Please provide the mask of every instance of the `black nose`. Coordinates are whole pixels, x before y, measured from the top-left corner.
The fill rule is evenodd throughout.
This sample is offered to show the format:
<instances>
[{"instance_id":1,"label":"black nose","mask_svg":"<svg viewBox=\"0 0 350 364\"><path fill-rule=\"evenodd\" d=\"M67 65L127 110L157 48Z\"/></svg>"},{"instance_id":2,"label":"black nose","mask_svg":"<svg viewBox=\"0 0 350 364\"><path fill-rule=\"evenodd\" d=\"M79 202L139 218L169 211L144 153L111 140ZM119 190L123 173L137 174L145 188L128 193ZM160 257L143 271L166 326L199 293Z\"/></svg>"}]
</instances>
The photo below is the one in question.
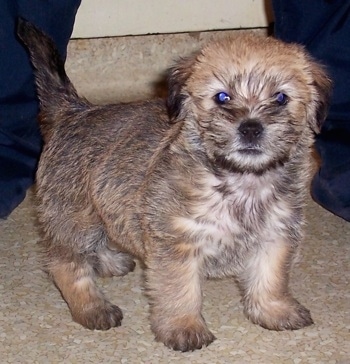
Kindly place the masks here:
<instances>
[{"instance_id":1,"label":"black nose","mask_svg":"<svg viewBox=\"0 0 350 364\"><path fill-rule=\"evenodd\" d=\"M249 143L253 143L257 141L259 139L263 132L263 127L260 122L259 122L255 120L249 120L242 122L238 129L239 132L243 140Z\"/></svg>"}]
</instances>

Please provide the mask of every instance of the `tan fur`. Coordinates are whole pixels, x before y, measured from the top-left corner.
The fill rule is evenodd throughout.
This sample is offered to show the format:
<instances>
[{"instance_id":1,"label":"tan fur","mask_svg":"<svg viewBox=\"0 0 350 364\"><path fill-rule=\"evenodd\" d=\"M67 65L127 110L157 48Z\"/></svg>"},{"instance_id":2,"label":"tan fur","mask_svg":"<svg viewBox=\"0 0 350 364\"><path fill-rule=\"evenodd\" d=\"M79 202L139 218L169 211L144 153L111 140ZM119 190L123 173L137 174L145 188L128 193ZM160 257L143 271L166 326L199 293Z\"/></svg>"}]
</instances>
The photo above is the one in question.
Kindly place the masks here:
<instances>
[{"instance_id":1,"label":"tan fur","mask_svg":"<svg viewBox=\"0 0 350 364\"><path fill-rule=\"evenodd\" d=\"M35 68L41 106L41 118L43 135L46 142L37 173L37 187L48 270L69 306L74 319L90 329L104 329L121 324L122 312L107 301L94 283L94 276L123 275L134 268L133 257L142 260L145 266L146 292L149 298L151 327L157 340L174 349L184 351L197 349L209 344L214 340L201 314L202 302L201 284L205 278L235 276L241 290L245 313L253 322L273 330L298 329L313 324L309 311L291 296L288 287L290 269L302 238L303 207L310 167L310 151L314 131L318 131L327 111L330 82L323 70L301 47L250 34L214 41L190 57L182 60L170 71L167 110L162 100L123 105L95 106L77 96L60 63L56 60L52 42L27 23L20 34L30 51ZM232 99L224 105L217 102L216 95L225 91ZM287 102L277 102L277 95L287 94Z\"/></svg>"}]
</instances>

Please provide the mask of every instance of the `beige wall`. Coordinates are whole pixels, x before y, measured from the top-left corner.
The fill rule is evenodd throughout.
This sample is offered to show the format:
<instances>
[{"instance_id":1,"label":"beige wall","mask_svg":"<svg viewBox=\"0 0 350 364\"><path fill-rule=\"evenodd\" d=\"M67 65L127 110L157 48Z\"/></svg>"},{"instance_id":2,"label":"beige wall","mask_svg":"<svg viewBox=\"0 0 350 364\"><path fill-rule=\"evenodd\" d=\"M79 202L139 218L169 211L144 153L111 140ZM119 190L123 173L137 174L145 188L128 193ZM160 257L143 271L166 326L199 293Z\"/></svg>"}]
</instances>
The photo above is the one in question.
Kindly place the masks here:
<instances>
[{"instance_id":1,"label":"beige wall","mask_svg":"<svg viewBox=\"0 0 350 364\"><path fill-rule=\"evenodd\" d=\"M163 33L171 33L223 29L266 27L271 19L271 12L268 0L127 0L82 0L82 4L78 12L73 34L73 38L87 38L128 35Z\"/></svg>"}]
</instances>

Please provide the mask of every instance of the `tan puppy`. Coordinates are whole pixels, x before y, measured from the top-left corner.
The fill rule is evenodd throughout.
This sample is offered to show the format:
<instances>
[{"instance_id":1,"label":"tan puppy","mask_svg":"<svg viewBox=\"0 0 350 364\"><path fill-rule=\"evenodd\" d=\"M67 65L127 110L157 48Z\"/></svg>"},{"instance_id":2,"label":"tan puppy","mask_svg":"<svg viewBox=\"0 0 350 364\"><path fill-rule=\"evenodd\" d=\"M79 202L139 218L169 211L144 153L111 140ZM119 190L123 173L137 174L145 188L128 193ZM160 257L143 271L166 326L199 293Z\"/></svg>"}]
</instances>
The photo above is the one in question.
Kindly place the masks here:
<instances>
[{"instance_id":1,"label":"tan puppy","mask_svg":"<svg viewBox=\"0 0 350 364\"><path fill-rule=\"evenodd\" d=\"M170 71L168 106L161 100L121 105L95 106L78 96L67 76L51 41L33 26L22 21L19 26L19 34L29 49L34 66L41 105L40 122L45 144L37 176L37 186L48 271L68 304L74 320L91 329L107 329L121 324L122 311L107 300L94 283L95 276L122 276L134 268L134 258L140 259L145 265L146 291L149 298L151 327L157 339L172 349L184 351L198 349L211 343L215 338L206 325L201 313L202 303L201 284L205 278L235 276L241 290L245 314L253 322L272 330L298 329L313 323L310 314L289 292L288 281L291 266L302 238L302 208L308 181L310 153L313 137L326 115L330 83L322 68L308 56L300 46L283 43L274 39L245 34L212 42L191 57L182 60Z\"/></svg>"}]
</instances>

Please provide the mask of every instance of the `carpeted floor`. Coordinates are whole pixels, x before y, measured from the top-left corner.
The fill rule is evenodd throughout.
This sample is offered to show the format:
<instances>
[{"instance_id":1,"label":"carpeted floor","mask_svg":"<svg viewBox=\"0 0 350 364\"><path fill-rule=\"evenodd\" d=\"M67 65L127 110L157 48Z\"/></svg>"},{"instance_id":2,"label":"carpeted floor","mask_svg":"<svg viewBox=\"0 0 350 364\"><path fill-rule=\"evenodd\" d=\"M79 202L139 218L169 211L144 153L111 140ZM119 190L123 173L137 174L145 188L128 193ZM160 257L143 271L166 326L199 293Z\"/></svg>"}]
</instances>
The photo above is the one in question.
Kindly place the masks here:
<instances>
[{"instance_id":1,"label":"carpeted floor","mask_svg":"<svg viewBox=\"0 0 350 364\"><path fill-rule=\"evenodd\" d=\"M123 309L124 318L122 327L103 332L90 331L72 322L68 308L57 290L41 270L38 241L39 237L35 222L35 204L31 191L25 201L7 220L0 220L0 363L153 363L257 363L261 364L280 363L350 364L350 224L332 215L311 201L307 205L307 221L305 242L300 263L295 267L291 279L291 287L296 297L311 310L315 325L301 330L290 332L272 332L252 324L243 316L239 293L232 279L217 281L208 281L205 286L204 315L217 340L207 348L191 353L172 352L161 344L155 342L149 326L147 301L142 292L142 273L139 267L132 273L122 278L105 279L98 281L109 298ZM89 42L85 40L70 48L70 54L79 54L85 61ZM76 72L83 63L73 57L67 61L76 65L71 77L79 82ZM95 98L99 101L103 96L103 87L109 87L98 80L99 93ZM167 42L159 41L152 49L154 55ZM201 34L186 36L192 43L200 40ZM167 47L174 47L183 41L175 39L173 43L168 43ZM147 43L143 38L141 42L149 54ZM103 40L107 44L106 51L110 51L110 40ZM86 79L84 65L80 71ZM183 53L179 50L161 53ZM99 76L106 76L106 72L101 72ZM107 64L113 67L113 60ZM93 90L87 93L93 97ZM133 95L123 94L127 98ZM124 39L119 42L128 42Z\"/></svg>"}]
</instances>

